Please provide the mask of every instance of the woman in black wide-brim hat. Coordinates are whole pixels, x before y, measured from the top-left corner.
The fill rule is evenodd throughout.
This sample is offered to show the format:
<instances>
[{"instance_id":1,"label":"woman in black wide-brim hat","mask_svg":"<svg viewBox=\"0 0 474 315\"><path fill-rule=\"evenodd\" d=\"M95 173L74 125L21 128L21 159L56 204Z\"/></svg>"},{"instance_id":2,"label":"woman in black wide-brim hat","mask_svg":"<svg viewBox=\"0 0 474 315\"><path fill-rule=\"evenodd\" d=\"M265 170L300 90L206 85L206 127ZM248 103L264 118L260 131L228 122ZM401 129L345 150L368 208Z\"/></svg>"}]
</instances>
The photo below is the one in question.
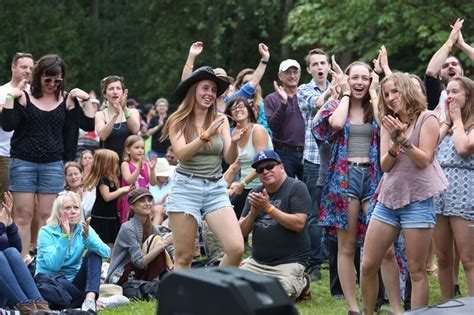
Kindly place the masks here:
<instances>
[{"instance_id":1,"label":"woman in black wide-brim hat","mask_svg":"<svg viewBox=\"0 0 474 315\"><path fill-rule=\"evenodd\" d=\"M222 94L228 88L228 83L218 78L211 67L206 66L196 70L185 80L178 85L176 95L180 105L176 112L170 116L164 128L162 139L170 139L173 148L179 160L167 204L167 212L169 216L175 247L175 269L189 268L193 257L193 252L198 224L204 219L221 243L226 253L222 260L221 265L239 265L244 249L242 234L236 217L230 203L226 187L226 183L222 177L221 162L223 157L228 164L234 162L237 157L237 142L245 131L240 129L230 135L229 123L225 115L216 113L216 98Z\"/></svg>"}]
</instances>

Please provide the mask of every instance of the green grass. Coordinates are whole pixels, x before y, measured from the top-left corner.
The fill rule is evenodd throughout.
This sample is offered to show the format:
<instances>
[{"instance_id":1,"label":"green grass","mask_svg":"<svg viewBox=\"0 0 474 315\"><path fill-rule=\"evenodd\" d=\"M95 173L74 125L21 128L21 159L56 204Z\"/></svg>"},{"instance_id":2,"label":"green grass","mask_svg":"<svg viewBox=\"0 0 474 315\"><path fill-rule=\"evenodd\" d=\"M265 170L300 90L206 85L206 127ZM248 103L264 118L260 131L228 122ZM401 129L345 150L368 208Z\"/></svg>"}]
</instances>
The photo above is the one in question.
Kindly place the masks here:
<instances>
[{"instance_id":1,"label":"green grass","mask_svg":"<svg viewBox=\"0 0 474 315\"><path fill-rule=\"evenodd\" d=\"M328 270L322 270L322 280L311 284L312 297L311 301L300 302L296 304L297 308L301 315L331 314L338 315L343 315L347 314L346 304L344 300L335 300L330 296L329 287L329 274ZM156 302L133 301L128 305L123 307L103 310L99 313L106 315L125 314L142 315L156 314ZM435 304L440 303L441 300L439 286L437 277L433 276L429 276L430 290L430 304ZM465 295L467 290L464 273L461 267L460 278L461 292ZM389 309L389 305L384 305L382 309L385 310Z\"/></svg>"}]
</instances>

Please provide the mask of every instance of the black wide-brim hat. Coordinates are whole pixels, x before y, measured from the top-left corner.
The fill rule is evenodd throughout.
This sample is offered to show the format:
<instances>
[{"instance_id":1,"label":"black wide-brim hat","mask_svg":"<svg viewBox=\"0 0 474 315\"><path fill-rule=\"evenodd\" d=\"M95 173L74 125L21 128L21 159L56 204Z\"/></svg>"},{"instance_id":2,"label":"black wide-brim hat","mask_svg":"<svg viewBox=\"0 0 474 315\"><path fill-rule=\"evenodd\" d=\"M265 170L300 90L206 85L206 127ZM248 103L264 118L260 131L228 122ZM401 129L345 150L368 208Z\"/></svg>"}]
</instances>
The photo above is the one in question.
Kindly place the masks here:
<instances>
[{"instance_id":1,"label":"black wide-brim hat","mask_svg":"<svg viewBox=\"0 0 474 315\"><path fill-rule=\"evenodd\" d=\"M177 87L175 92L175 96L178 103L181 103L185 97L190 87L194 84L200 81L205 80L210 80L216 83L217 89L217 98L225 92L229 85L229 83L219 78L215 75L214 71L211 67L207 66L203 66L193 71L191 75L186 79L180 82Z\"/></svg>"}]
</instances>

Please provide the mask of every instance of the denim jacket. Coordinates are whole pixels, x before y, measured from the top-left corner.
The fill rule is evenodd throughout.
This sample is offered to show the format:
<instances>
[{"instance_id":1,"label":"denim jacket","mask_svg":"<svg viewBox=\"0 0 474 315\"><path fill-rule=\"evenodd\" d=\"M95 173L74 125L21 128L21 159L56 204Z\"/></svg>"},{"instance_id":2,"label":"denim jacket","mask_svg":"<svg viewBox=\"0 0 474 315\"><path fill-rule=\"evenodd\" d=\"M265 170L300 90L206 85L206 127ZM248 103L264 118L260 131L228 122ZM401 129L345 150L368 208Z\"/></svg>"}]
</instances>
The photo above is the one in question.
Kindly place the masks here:
<instances>
[{"instance_id":1,"label":"denim jacket","mask_svg":"<svg viewBox=\"0 0 474 315\"><path fill-rule=\"evenodd\" d=\"M36 274L43 273L50 275L55 275L61 272L70 282L74 279L82 264L82 259L85 249L90 250L105 259L110 258L110 249L100 238L93 228L89 226L89 234L86 240L82 235L83 230L82 226L78 224L75 228L71 238L66 238L62 236L61 227L59 226L46 225L40 229L38 237L38 250L36 270Z\"/></svg>"}]
</instances>

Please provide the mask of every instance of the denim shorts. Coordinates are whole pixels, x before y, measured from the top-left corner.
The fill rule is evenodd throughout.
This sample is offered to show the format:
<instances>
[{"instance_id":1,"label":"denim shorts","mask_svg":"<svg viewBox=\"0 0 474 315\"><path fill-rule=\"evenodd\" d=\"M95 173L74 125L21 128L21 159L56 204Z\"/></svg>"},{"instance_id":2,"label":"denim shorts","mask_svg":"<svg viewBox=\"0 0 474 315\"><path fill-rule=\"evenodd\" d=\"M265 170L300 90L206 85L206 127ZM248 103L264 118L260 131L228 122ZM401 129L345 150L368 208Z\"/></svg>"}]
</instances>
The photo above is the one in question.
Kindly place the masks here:
<instances>
[{"instance_id":1,"label":"denim shorts","mask_svg":"<svg viewBox=\"0 0 474 315\"><path fill-rule=\"evenodd\" d=\"M434 228L436 223L434 201L433 197L428 198L428 199L411 203L401 208L395 209L391 209L386 207L378 202L373 211L371 218L380 221L398 228Z\"/></svg>"},{"instance_id":2,"label":"denim shorts","mask_svg":"<svg viewBox=\"0 0 474 315\"><path fill-rule=\"evenodd\" d=\"M350 199L353 198L361 201L365 201L371 198L370 185L370 166L358 166L352 165L354 166L349 166L348 185L348 190L347 192Z\"/></svg>"},{"instance_id":3,"label":"denim shorts","mask_svg":"<svg viewBox=\"0 0 474 315\"><path fill-rule=\"evenodd\" d=\"M167 213L174 212L183 212L188 215L192 215L196 220L200 224L207 214L213 211L227 207L232 208L228 194L225 180L222 178L217 181L208 180L185 175L175 172L173 179L171 188L167 202Z\"/></svg>"},{"instance_id":4,"label":"denim shorts","mask_svg":"<svg viewBox=\"0 0 474 315\"><path fill-rule=\"evenodd\" d=\"M11 160L9 171L9 190L13 192L42 193L48 193L55 194L64 190L64 168L63 161L59 161L47 163L37 163L15 158Z\"/></svg>"}]
</instances>

